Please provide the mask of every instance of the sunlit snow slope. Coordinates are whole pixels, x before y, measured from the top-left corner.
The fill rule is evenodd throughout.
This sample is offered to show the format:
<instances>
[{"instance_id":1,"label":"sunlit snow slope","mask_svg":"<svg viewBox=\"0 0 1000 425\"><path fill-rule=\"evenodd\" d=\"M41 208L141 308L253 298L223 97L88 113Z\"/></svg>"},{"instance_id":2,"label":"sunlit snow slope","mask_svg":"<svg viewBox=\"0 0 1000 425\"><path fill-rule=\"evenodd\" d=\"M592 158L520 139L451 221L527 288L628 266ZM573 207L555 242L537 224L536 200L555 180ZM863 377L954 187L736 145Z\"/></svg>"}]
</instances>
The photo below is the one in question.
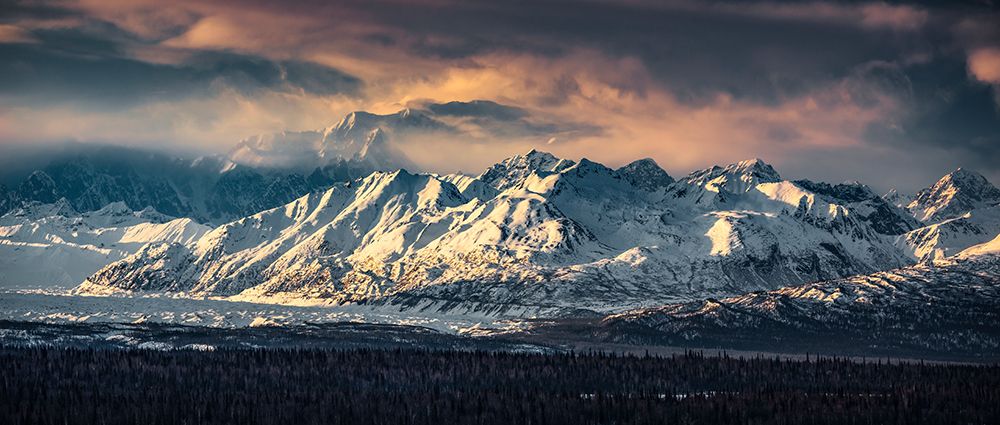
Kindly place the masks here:
<instances>
[{"instance_id":1,"label":"sunlit snow slope","mask_svg":"<svg viewBox=\"0 0 1000 425\"><path fill-rule=\"evenodd\" d=\"M377 303L397 303L425 309L525 314L556 308L608 311L699 297L729 295L906 266L913 261L895 243L896 236L917 226L915 219L860 184L835 185L785 180L769 165L757 159L699 171L675 181L648 159L615 170L585 159L575 162L534 151L499 162L477 177L412 174L405 171L381 172L215 228L196 241L152 244L90 276L78 290L84 294L123 291L164 291L235 296L256 300L300 298Z\"/></svg>"},{"instance_id":2,"label":"sunlit snow slope","mask_svg":"<svg viewBox=\"0 0 1000 425\"><path fill-rule=\"evenodd\" d=\"M78 213L64 199L52 204L32 203L0 217L0 286L7 287L66 287L75 285L104 266L134 253L147 243L157 242L190 243L198 239L210 229L187 218L173 219L149 209L136 212L121 203L113 203L98 211Z\"/></svg>"}]
</instances>

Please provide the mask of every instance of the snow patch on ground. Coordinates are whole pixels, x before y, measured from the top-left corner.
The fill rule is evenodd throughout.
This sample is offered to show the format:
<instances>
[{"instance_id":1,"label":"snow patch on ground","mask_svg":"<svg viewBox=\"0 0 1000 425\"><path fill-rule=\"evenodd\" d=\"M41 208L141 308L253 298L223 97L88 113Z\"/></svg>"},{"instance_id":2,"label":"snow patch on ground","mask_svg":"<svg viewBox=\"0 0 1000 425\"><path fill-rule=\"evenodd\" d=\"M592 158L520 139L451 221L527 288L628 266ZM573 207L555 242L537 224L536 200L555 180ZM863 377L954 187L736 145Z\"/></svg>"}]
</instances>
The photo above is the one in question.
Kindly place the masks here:
<instances>
[{"instance_id":1,"label":"snow patch on ground","mask_svg":"<svg viewBox=\"0 0 1000 425\"><path fill-rule=\"evenodd\" d=\"M381 307L353 305L333 306L302 306L263 304L217 299L198 299L164 296L84 296L72 295L67 292L47 289L0 290L0 320L45 322L52 323L93 322L128 323L163 323L212 327L285 326L313 323L351 322L421 326L452 334L502 332L518 326L518 322L463 315L450 315L421 312L402 312L394 306Z\"/></svg>"}]
</instances>

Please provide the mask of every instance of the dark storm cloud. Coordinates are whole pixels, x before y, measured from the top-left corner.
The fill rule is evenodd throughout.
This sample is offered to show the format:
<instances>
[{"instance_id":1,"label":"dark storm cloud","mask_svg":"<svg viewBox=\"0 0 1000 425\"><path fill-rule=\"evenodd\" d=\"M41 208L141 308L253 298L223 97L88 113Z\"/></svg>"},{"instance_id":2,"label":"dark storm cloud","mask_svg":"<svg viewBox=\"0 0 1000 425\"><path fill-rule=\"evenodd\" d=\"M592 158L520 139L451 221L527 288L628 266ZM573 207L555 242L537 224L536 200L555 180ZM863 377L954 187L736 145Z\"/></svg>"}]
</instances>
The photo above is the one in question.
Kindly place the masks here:
<instances>
[{"instance_id":1,"label":"dark storm cloud","mask_svg":"<svg viewBox=\"0 0 1000 425\"><path fill-rule=\"evenodd\" d=\"M441 103L414 102L414 106L428 111L438 119L449 122L458 127L471 126L487 140L491 143L502 142L506 139L519 139L534 137L546 140L555 137L570 137L595 136L602 133L602 128L586 122L561 120L532 113L522 108L502 104L487 100L473 100L468 102L456 101ZM458 134L464 133L459 129Z\"/></svg>"},{"instance_id":2,"label":"dark storm cloud","mask_svg":"<svg viewBox=\"0 0 1000 425\"><path fill-rule=\"evenodd\" d=\"M453 101L445 103L438 103L427 105L428 109L438 115L466 117L481 117L490 118L501 121L514 121L525 118L529 113L520 108L500 104L486 100L475 100L468 102Z\"/></svg>"},{"instance_id":3,"label":"dark storm cloud","mask_svg":"<svg viewBox=\"0 0 1000 425\"><path fill-rule=\"evenodd\" d=\"M0 10L0 96L19 106L78 102L118 111L152 101L175 101L216 95L220 89L234 90L250 101L264 93L302 94L282 116L294 116L307 107L320 117L377 104L387 110L423 98L433 113L475 126L497 137L589 136L605 138L570 152L584 156L596 145L611 157L633 153L686 167L745 153L787 161L872 156L872 152L935 155L941 163L976 167L996 178L1000 173L1000 13L990 4L978 2L924 3L641 0L621 1L365 1L361 0L281 2L258 0L227 2L75 0L55 2L14 2ZM877 179L894 170L860 170ZM315 98L328 103L317 111ZM343 96L335 105L330 96Z\"/></svg>"},{"instance_id":4,"label":"dark storm cloud","mask_svg":"<svg viewBox=\"0 0 1000 425\"><path fill-rule=\"evenodd\" d=\"M358 40L375 48L393 47L426 57L447 60L465 59L496 51L514 51L557 58L577 48L592 48L614 57L638 57L657 82L683 100L697 102L721 92L759 102L772 102L807 91L817 84L846 75L859 64L877 60L897 59L916 54L933 54L934 47L925 43L937 35L929 34L917 41L898 32L938 32L966 14L983 11L973 6L954 6L935 12L954 17L943 23L919 21L913 28L889 21L871 23L867 28L860 28L866 16L855 3L779 3L759 3L771 6L772 13L752 2L642 2L562 1L502 2L484 1L438 2L305 1L287 5L261 1L250 1L232 5L230 9L255 8L268 12L306 16L329 21L329 34L337 34L337 27L350 23L369 27ZM623 82L620 88L640 94L649 89L644 81ZM66 9L38 7L46 13L70 13ZM572 88L572 79L565 79L566 86ZM21 2L20 9L32 10Z\"/></svg>"},{"instance_id":5,"label":"dark storm cloud","mask_svg":"<svg viewBox=\"0 0 1000 425\"><path fill-rule=\"evenodd\" d=\"M50 102L90 103L108 108L126 108L138 103L154 100L161 101L209 95L221 87L235 89L248 94L261 90L304 91L317 94L356 93L362 85L360 79L331 68L302 61L273 61L258 57L226 53L197 53L178 64L157 64L131 58L120 51L120 46L107 40L75 34L73 30L61 30L58 34L44 33L39 35L39 43L25 44L0 44L0 57L5 58L0 65L0 96L9 96L27 104Z\"/></svg>"},{"instance_id":6,"label":"dark storm cloud","mask_svg":"<svg viewBox=\"0 0 1000 425\"><path fill-rule=\"evenodd\" d=\"M441 7L429 7L421 2L393 4L389 8L378 2L361 2L353 6L372 19L378 28L394 29L400 36L382 35L420 54L444 59L467 58L495 51L511 50L556 57L578 48L592 48L612 56L640 58L659 83L690 101L698 101L720 91L765 102L807 90L814 84L843 75L859 63L898 56L918 49L892 33L892 28L861 29L846 16L828 20L771 16L746 10L737 3L715 8L710 2L699 4L591 2L546 1L536 2L486 2L472 1ZM641 94L649 88L637 80L621 87Z\"/></svg>"},{"instance_id":7,"label":"dark storm cloud","mask_svg":"<svg viewBox=\"0 0 1000 425\"><path fill-rule=\"evenodd\" d=\"M891 143L901 149L911 148L915 145L948 151L960 158L956 166L963 166L997 174L1000 158L1000 118L994 96L988 87L965 79L967 72L964 62L957 58L951 58L911 67L908 71L909 78L918 87L902 125L905 131L892 137L872 138L873 140Z\"/></svg>"}]
</instances>

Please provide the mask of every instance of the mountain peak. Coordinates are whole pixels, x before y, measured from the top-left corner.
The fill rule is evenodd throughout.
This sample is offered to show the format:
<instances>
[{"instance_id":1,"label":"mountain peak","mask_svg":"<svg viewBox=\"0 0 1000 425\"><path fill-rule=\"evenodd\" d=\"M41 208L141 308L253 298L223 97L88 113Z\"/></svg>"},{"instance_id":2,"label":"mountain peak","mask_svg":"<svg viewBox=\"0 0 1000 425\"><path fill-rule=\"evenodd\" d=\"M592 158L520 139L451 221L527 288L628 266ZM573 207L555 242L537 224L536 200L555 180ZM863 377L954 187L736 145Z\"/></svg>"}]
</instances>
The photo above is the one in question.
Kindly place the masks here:
<instances>
[{"instance_id":1,"label":"mountain peak","mask_svg":"<svg viewBox=\"0 0 1000 425\"><path fill-rule=\"evenodd\" d=\"M95 215L106 216L125 215L129 215L133 213L133 210L124 202L120 201L116 201L108 204L104 207L98 210L93 213Z\"/></svg>"},{"instance_id":2,"label":"mountain peak","mask_svg":"<svg viewBox=\"0 0 1000 425\"><path fill-rule=\"evenodd\" d=\"M744 166L756 166L761 165L770 166L766 162L761 159L757 157L747 159L737 162L738 165Z\"/></svg>"},{"instance_id":3,"label":"mountain peak","mask_svg":"<svg viewBox=\"0 0 1000 425\"><path fill-rule=\"evenodd\" d=\"M345 116L341 120L334 128L337 129L343 129L345 130L355 128L356 126L365 124L375 115L364 111L353 111Z\"/></svg>"},{"instance_id":4,"label":"mountain peak","mask_svg":"<svg viewBox=\"0 0 1000 425\"><path fill-rule=\"evenodd\" d=\"M21 218L32 219L39 219L47 217L59 216L66 217L72 217L80 215L66 198L61 198L51 203L44 203L36 201L29 201L23 204L19 207L2 216L9 215Z\"/></svg>"},{"instance_id":5,"label":"mountain peak","mask_svg":"<svg viewBox=\"0 0 1000 425\"><path fill-rule=\"evenodd\" d=\"M513 156L502 161L501 164L508 164L522 167L533 168L544 167L556 162L561 161L561 159L548 152L540 151L533 148L526 153Z\"/></svg>"},{"instance_id":6,"label":"mountain peak","mask_svg":"<svg viewBox=\"0 0 1000 425\"><path fill-rule=\"evenodd\" d=\"M942 177L939 181L939 183L948 183L953 184L965 189L977 191L984 190L988 190L988 188L993 187L985 177L977 172L965 169L960 167Z\"/></svg>"},{"instance_id":7,"label":"mountain peak","mask_svg":"<svg viewBox=\"0 0 1000 425\"><path fill-rule=\"evenodd\" d=\"M755 177L761 181L759 182L774 182L781 181L781 177L771 165L758 158L754 158L752 159L744 160L726 167L726 169L731 169Z\"/></svg>"},{"instance_id":8,"label":"mountain peak","mask_svg":"<svg viewBox=\"0 0 1000 425\"><path fill-rule=\"evenodd\" d=\"M976 172L962 168L958 168L942 177L933 185L918 192L916 196L908 207L915 217L924 222L938 221L960 216L976 208L1000 204L1000 190L993 185L983 176Z\"/></svg>"},{"instance_id":9,"label":"mountain peak","mask_svg":"<svg viewBox=\"0 0 1000 425\"><path fill-rule=\"evenodd\" d=\"M674 179L651 158L644 158L632 162L619 168L615 171L618 175L635 186L648 190L654 190L657 188L666 186L674 182Z\"/></svg>"},{"instance_id":10,"label":"mountain peak","mask_svg":"<svg viewBox=\"0 0 1000 425\"><path fill-rule=\"evenodd\" d=\"M747 192L760 183L770 183L779 182L783 179L774 168L762 160L756 158L737 162L724 167L717 166L694 172L684 179L686 183L704 187L711 191L723 191L733 193L740 193Z\"/></svg>"},{"instance_id":11,"label":"mountain peak","mask_svg":"<svg viewBox=\"0 0 1000 425\"><path fill-rule=\"evenodd\" d=\"M478 177L481 181L501 191L516 185L533 173L556 173L576 165L573 161L561 159L549 153L532 149L525 153L513 156L493 165Z\"/></svg>"},{"instance_id":12,"label":"mountain peak","mask_svg":"<svg viewBox=\"0 0 1000 425\"><path fill-rule=\"evenodd\" d=\"M882 199L891 204L901 208L905 208L909 204L911 200L911 196L900 193L898 191L896 188L892 188L882 196Z\"/></svg>"},{"instance_id":13,"label":"mountain peak","mask_svg":"<svg viewBox=\"0 0 1000 425\"><path fill-rule=\"evenodd\" d=\"M311 169L341 162L363 160L364 164L353 164L369 171L377 170L389 170L401 167L417 168L404 153L392 145L405 142L409 131L438 130L442 124L419 112L405 109L395 114L379 115L363 111L355 111L347 114L335 125L313 131L286 131L249 137L240 142L230 153L229 159L235 162L255 166L307 169ZM391 134L393 143L385 143Z\"/></svg>"},{"instance_id":14,"label":"mountain peak","mask_svg":"<svg viewBox=\"0 0 1000 425\"><path fill-rule=\"evenodd\" d=\"M536 148L532 148L525 153L521 155L517 155L514 157L522 157L531 160L546 160L559 159L553 155L553 154L535 149Z\"/></svg>"}]
</instances>

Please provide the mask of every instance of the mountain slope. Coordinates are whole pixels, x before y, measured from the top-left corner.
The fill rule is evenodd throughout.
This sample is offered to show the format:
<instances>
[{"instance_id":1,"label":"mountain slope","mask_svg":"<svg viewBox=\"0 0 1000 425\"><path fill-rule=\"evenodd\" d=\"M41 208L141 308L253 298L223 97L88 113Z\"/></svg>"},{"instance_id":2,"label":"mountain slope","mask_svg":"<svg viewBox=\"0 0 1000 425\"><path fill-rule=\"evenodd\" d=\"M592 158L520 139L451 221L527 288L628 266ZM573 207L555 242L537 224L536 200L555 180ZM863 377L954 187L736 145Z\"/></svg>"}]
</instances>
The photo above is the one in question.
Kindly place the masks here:
<instances>
[{"instance_id":1,"label":"mountain slope","mask_svg":"<svg viewBox=\"0 0 1000 425\"><path fill-rule=\"evenodd\" d=\"M1000 191L979 174L963 169L959 169L944 176L933 185L920 191L914 199L908 203L908 210L924 224L900 235L895 243L902 251L915 260L923 262L946 258L968 247L988 241L1000 230ZM900 202L908 198L895 193L889 193L883 198Z\"/></svg>"},{"instance_id":2,"label":"mountain slope","mask_svg":"<svg viewBox=\"0 0 1000 425\"><path fill-rule=\"evenodd\" d=\"M0 280L0 286L74 286L104 266L134 253L147 243L156 242L190 243L198 239L210 229L187 218L173 219L149 209L134 212L122 203L113 203L95 212L77 213L66 200L62 199L53 204L30 204L0 217Z\"/></svg>"},{"instance_id":3,"label":"mountain slope","mask_svg":"<svg viewBox=\"0 0 1000 425\"><path fill-rule=\"evenodd\" d=\"M832 185L825 183L818 183L807 180L796 180L796 185L822 196L829 202L846 205L864 221L879 233L889 235L899 235L920 227L920 222L916 220L905 210L892 203L883 197L878 195L867 186L855 182Z\"/></svg>"},{"instance_id":4,"label":"mountain slope","mask_svg":"<svg viewBox=\"0 0 1000 425\"><path fill-rule=\"evenodd\" d=\"M956 259L961 259L978 258L982 256L993 255L1000 255L1000 233L996 237L989 241L981 244L975 245L965 249L955 256Z\"/></svg>"},{"instance_id":5,"label":"mountain slope","mask_svg":"<svg viewBox=\"0 0 1000 425\"><path fill-rule=\"evenodd\" d=\"M476 178L381 172L224 225L192 243L150 245L133 256L102 269L79 287L80 292L133 291L180 291L200 294L237 295L245 299L320 299L336 302L388 302L441 310L483 309L500 314L532 315L577 308L608 311L652 303L745 292L898 267L909 263L887 236L876 232L861 208L783 180L770 166L758 160L700 171L667 186L649 187L644 179L629 178L629 169L614 170L588 160L570 161L533 151L501 161Z\"/></svg>"},{"instance_id":6,"label":"mountain slope","mask_svg":"<svg viewBox=\"0 0 1000 425\"><path fill-rule=\"evenodd\" d=\"M866 275L855 276L720 299L709 299L628 312L606 318L595 332L610 341L764 350L817 351L855 355L877 355L883 352L905 355L923 356L929 353L961 353L975 357L996 358L1000 353L1000 259L1000 238L991 243L972 248L951 259Z\"/></svg>"},{"instance_id":7,"label":"mountain slope","mask_svg":"<svg viewBox=\"0 0 1000 425\"><path fill-rule=\"evenodd\" d=\"M1000 206L977 208L958 217L943 220L939 222L921 227L899 236L896 243L902 250L916 260L923 262L949 257L969 247L989 241L1000 229Z\"/></svg>"}]
</instances>

